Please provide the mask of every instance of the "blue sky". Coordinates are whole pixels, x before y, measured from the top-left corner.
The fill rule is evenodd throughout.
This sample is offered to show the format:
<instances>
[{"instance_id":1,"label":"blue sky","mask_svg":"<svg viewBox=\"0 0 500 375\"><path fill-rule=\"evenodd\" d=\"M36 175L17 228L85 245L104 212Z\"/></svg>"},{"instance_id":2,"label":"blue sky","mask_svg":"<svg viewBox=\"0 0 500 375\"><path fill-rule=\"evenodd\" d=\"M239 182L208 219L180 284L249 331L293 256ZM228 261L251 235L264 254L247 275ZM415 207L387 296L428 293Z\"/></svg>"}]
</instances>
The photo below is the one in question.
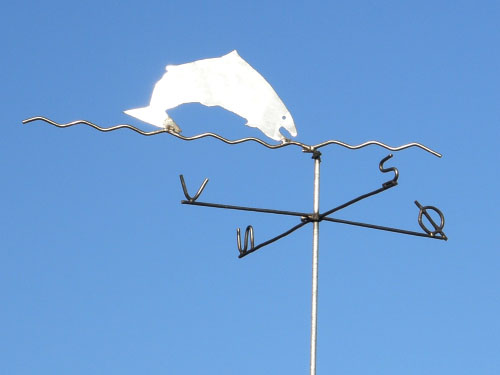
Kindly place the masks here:
<instances>
[{"instance_id":1,"label":"blue sky","mask_svg":"<svg viewBox=\"0 0 500 375\"><path fill-rule=\"evenodd\" d=\"M312 145L332 138L355 144L374 139L394 145L418 141L444 154L441 160L419 149L400 151L388 164L400 168L399 186L338 213L336 217L419 231L414 200L440 208L446 216L446 242L321 222L318 374L498 374L500 370L498 190L500 99L500 4L494 1L254 2L104 2L17 2L4 5L0 24L5 52L1 60L3 117L0 156L3 178L0 187L0 338L0 373L10 374L305 374L309 366L311 225L243 259L237 259L235 228L253 224L257 244L297 224L294 218L183 206L178 174L184 174L191 192L207 177L211 179L200 200L297 211L312 211L313 160L294 147L271 151L256 144L229 146L211 139L185 142L164 134L146 138L125 129L105 134L82 125L62 130L41 122L21 126L22 119L41 114L61 123L83 119L105 126L128 123L148 131L153 128L128 117L121 111L146 105L166 65L220 56L235 49L272 84L294 117L300 141ZM323 211L380 186L388 177L378 172L378 163L389 152L374 146L356 152L332 146L324 149L321 170L321 207ZM170 112L187 136L211 130L232 139L250 136L264 137L255 129L243 126L244 120L220 109L191 104Z\"/></svg>"}]
</instances>

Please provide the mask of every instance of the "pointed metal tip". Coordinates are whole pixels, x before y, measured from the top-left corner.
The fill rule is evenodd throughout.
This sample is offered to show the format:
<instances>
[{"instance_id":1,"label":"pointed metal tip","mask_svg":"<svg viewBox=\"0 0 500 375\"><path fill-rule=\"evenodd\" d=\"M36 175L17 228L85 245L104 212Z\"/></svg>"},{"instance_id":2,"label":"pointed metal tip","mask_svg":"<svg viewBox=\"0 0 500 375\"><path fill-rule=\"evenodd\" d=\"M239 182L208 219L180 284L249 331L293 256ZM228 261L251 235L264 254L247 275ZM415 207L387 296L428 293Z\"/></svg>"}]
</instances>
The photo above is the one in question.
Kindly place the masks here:
<instances>
[{"instance_id":1,"label":"pointed metal tip","mask_svg":"<svg viewBox=\"0 0 500 375\"><path fill-rule=\"evenodd\" d=\"M26 124L33 121L40 119L40 117L32 117L22 120L22 124Z\"/></svg>"}]
</instances>

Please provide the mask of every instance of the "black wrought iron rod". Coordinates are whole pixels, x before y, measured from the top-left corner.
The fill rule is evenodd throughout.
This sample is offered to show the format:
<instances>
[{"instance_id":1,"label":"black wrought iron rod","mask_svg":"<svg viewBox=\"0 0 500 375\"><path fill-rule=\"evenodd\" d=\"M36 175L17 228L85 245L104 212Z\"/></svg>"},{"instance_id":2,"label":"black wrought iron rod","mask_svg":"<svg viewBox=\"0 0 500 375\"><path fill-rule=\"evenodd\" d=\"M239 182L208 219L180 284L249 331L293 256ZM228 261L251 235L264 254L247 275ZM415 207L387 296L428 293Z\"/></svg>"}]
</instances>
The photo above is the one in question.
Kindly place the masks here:
<instances>
[{"instance_id":1,"label":"black wrought iron rod","mask_svg":"<svg viewBox=\"0 0 500 375\"><path fill-rule=\"evenodd\" d=\"M332 222L357 226L386 231L393 232L410 235L442 240L447 240L447 237L436 236L432 236L426 233L424 233L394 228L371 224L364 223L351 221L341 219L329 218L325 217L321 220Z\"/></svg>"},{"instance_id":2,"label":"black wrought iron rod","mask_svg":"<svg viewBox=\"0 0 500 375\"><path fill-rule=\"evenodd\" d=\"M306 217L310 216L310 213L295 212L291 211L276 210L272 209L258 208L239 206L212 203L202 202L195 202L197 201L191 202L186 200L182 200L181 203L183 204L217 208L238 210L247 211L267 213L284 215L293 216Z\"/></svg>"},{"instance_id":3,"label":"black wrought iron rod","mask_svg":"<svg viewBox=\"0 0 500 375\"><path fill-rule=\"evenodd\" d=\"M393 186L383 186L383 187L373 191L360 196L345 203L334 208L319 215L319 220L323 219L327 216L333 213L349 206L359 201L387 190L396 185L391 185Z\"/></svg>"},{"instance_id":4,"label":"black wrought iron rod","mask_svg":"<svg viewBox=\"0 0 500 375\"><path fill-rule=\"evenodd\" d=\"M242 258L258 250L263 247L268 245L290 234L299 229L310 222L312 221L308 219L306 219L306 220L295 226L285 232L262 243L247 251L243 253L237 257Z\"/></svg>"},{"instance_id":5,"label":"black wrought iron rod","mask_svg":"<svg viewBox=\"0 0 500 375\"><path fill-rule=\"evenodd\" d=\"M311 217L311 213L298 212L292 211L279 210L271 209L240 206L213 203L182 200L180 204L192 205L217 208L238 210L256 212L276 214L283 215L303 217ZM378 189L366 194L360 196L354 199L336 207L324 213L319 215L318 221L322 220L327 216L333 213L349 206L361 200L377 194L386 190L394 186L387 186Z\"/></svg>"}]
</instances>

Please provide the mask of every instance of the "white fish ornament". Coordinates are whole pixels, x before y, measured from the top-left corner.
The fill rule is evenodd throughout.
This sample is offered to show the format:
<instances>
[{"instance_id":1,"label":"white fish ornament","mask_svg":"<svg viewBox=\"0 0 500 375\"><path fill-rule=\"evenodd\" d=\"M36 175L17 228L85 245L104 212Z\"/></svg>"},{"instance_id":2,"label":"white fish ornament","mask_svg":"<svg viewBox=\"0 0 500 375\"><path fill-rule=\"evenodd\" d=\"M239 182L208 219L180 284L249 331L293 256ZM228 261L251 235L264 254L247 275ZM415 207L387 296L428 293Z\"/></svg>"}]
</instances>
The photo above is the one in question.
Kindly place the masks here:
<instances>
[{"instance_id":1,"label":"white fish ornament","mask_svg":"<svg viewBox=\"0 0 500 375\"><path fill-rule=\"evenodd\" d=\"M182 131L165 111L186 103L200 103L206 106L219 106L240 116L247 120L246 125L260 129L265 135L277 141L282 141L286 139L280 132L281 127L285 128L294 138L297 134L294 121L289 111L269 83L234 50L222 57L205 59L179 65L167 65L165 74L156 84L153 91L149 106L125 111L125 113L140 120L158 127L165 128L178 132Z\"/></svg>"}]
</instances>

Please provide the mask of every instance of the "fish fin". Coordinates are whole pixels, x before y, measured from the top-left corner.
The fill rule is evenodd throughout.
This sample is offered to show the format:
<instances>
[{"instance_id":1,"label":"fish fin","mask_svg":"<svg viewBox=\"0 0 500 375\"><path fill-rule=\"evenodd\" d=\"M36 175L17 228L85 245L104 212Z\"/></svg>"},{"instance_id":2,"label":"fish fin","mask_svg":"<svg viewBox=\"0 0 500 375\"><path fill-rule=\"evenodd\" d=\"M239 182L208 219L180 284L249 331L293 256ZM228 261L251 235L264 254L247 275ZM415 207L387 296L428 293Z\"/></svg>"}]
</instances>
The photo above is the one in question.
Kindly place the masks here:
<instances>
[{"instance_id":1,"label":"fish fin","mask_svg":"<svg viewBox=\"0 0 500 375\"><path fill-rule=\"evenodd\" d=\"M256 124L249 123L248 120L245 124L245 125L251 127L256 128L260 127Z\"/></svg>"},{"instance_id":2,"label":"fish fin","mask_svg":"<svg viewBox=\"0 0 500 375\"><path fill-rule=\"evenodd\" d=\"M170 117L164 111L158 110L148 106L149 107L143 107L124 111L124 113L130 116L150 124L161 128L165 128L164 121Z\"/></svg>"}]
</instances>

